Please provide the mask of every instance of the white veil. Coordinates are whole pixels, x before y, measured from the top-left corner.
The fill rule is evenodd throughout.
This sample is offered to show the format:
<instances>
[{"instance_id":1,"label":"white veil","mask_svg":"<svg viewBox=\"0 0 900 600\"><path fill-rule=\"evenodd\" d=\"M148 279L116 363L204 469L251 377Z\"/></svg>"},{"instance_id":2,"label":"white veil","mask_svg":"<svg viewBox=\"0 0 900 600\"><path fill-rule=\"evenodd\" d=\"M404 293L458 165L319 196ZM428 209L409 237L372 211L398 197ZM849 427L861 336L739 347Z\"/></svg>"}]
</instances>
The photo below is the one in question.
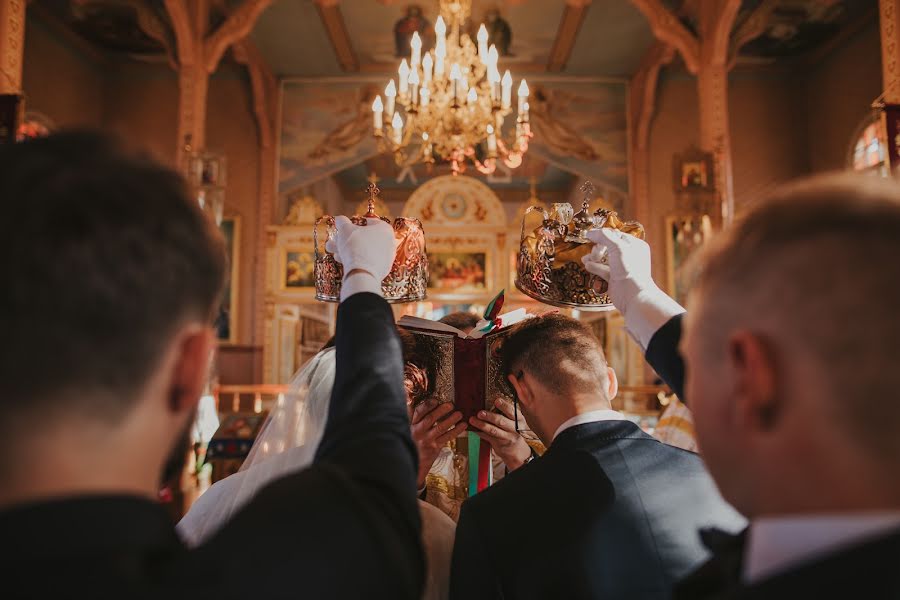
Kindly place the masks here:
<instances>
[{"instance_id":1,"label":"white veil","mask_svg":"<svg viewBox=\"0 0 900 600\"><path fill-rule=\"evenodd\" d=\"M211 486L193 505L176 527L179 535L186 544L193 546L202 543L217 531L266 484L286 474L301 470L311 464L324 431L335 377L335 350L331 348L319 352L295 375L286 394L280 396L263 426L247 458L239 471Z\"/></svg>"}]
</instances>

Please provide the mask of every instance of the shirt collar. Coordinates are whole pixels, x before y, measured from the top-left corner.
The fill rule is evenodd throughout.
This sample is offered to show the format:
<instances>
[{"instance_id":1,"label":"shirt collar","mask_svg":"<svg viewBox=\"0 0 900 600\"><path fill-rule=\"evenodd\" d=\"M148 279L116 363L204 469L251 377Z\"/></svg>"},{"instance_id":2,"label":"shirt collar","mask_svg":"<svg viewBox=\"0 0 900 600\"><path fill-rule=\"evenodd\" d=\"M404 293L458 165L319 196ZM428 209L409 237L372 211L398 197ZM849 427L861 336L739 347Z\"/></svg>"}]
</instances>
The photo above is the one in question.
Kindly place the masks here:
<instances>
[{"instance_id":1,"label":"shirt collar","mask_svg":"<svg viewBox=\"0 0 900 600\"><path fill-rule=\"evenodd\" d=\"M765 517L754 520L750 525L742 575L745 583L751 584L803 563L900 527L900 512L890 512L854 513L783 517Z\"/></svg>"},{"instance_id":2,"label":"shirt collar","mask_svg":"<svg viewBox=\"0 0 900 600\"><path fill-rule=\"evenodd\" d=\"M556 431L553 437L553 441L564 431L578 425L602 421L615 420L626 420L622 413L609 409L600 409L579 414L563 422Z\"/></svg>"}]
</instances>

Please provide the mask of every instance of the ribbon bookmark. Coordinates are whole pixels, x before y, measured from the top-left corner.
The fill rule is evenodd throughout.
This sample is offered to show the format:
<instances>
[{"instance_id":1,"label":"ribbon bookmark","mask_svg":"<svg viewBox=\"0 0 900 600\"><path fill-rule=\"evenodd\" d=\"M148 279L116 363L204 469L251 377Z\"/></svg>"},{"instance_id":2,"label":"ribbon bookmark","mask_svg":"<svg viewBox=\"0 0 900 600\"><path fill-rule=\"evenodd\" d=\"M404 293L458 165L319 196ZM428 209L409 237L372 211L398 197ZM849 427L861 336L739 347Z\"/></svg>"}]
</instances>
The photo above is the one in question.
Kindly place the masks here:
<instances>
[{"instance_id":1,"label":"ribbon bookmark","mask_svg":"<svg viewBox=\"0 0 900 600\"><path fill-rule=\"evenodd\" d=\"M505 301L505 288L495 296L487 306L482 319L488 323L480 327L478 331L483 333L487 333L497 328L502 327L502 320L498 317Z\"/></svg>"}]
</instances>

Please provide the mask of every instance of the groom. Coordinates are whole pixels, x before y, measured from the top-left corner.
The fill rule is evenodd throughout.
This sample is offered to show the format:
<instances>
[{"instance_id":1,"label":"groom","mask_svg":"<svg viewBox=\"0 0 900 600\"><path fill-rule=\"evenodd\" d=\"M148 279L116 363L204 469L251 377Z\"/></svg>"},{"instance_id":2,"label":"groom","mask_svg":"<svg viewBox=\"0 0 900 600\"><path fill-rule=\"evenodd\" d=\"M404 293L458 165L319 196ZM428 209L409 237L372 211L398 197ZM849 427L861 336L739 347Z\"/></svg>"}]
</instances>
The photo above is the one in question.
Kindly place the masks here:
<instances>
[{"instance_id":1,"label":"groom","mask_svg":"<svg viewBox=\"0 0 900 600\"><path fill-rule=\"evenodd\" d=\"M406 415L400 349L390 308L380 296L380 282L390 269L394 251L392 228L377 220L362 228L340 219L335 242L346 272L337 322L337 373L327 426L313 466L269 485L208 543L190 551L179 542L165 511L155 500L161 474L189 430L215 345L212 323L224 280L225 262L222 239L198 208L178 175L144 158L125 154L111 141L95 134L63 134L0 148L0 279L0 330L5 335L0 367L0 531L4 597L225 598L418 598L423 584L423 561L415 493L416 456Z\"/></svg>"}]
</instances>

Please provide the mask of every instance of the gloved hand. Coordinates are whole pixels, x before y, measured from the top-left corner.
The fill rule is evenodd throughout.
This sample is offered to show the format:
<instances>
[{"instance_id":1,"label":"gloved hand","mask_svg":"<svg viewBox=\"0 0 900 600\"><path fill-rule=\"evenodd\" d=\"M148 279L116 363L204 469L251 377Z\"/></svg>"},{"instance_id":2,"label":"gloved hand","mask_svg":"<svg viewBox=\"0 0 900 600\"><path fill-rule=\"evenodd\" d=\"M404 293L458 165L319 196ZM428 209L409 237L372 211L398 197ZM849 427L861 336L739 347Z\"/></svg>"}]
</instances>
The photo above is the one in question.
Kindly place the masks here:
<instances>
[{"instance_id":1,"label":"gloved hand","mask_svg":"<svg viewBox=\"0 0 900 600\"><path fill-rule=\"evenodd\" d=\"M645 241L612 228L603 228L587 232L588 239L595 243L592 252L581 259L586 270L606 280L609 284L609 295L614 305L623 313L627 311L629 301L635 297L641 290L658 288L652 279L650 247Z\"/></svg>"},{"instance_id":2,"label":"gloved hand","mask_svg":"<svg viewBox=\"0 0 900 600\"><path fill-rule=\"evenodd\" d=\"M397 245L392 226L379 219L369 218L366 226L355 225L345 216L337 216L335 220L336 233L335 238L326 242L326 250L334 254L336 260L344 266L344 280L341 292L341 301L355 293L365 291L381 294L381 281L391 272Z\"/></svg>"},{"instance_id":3,"label":"gloved hand","mask_svg":"<svg viewBox=\"0 0 900 600\"><path fill-rule=\"evenodd\" d=\"M650 247L645 241L609 227L587 232L587 236L595 245L591 253L581 258L586 270L608 281L610 299L625 318L625 327L645 351L654 333L671 318L686 311L676 301L669 297L657 286L652 277Z\"/></svg>"}]
</instances>

